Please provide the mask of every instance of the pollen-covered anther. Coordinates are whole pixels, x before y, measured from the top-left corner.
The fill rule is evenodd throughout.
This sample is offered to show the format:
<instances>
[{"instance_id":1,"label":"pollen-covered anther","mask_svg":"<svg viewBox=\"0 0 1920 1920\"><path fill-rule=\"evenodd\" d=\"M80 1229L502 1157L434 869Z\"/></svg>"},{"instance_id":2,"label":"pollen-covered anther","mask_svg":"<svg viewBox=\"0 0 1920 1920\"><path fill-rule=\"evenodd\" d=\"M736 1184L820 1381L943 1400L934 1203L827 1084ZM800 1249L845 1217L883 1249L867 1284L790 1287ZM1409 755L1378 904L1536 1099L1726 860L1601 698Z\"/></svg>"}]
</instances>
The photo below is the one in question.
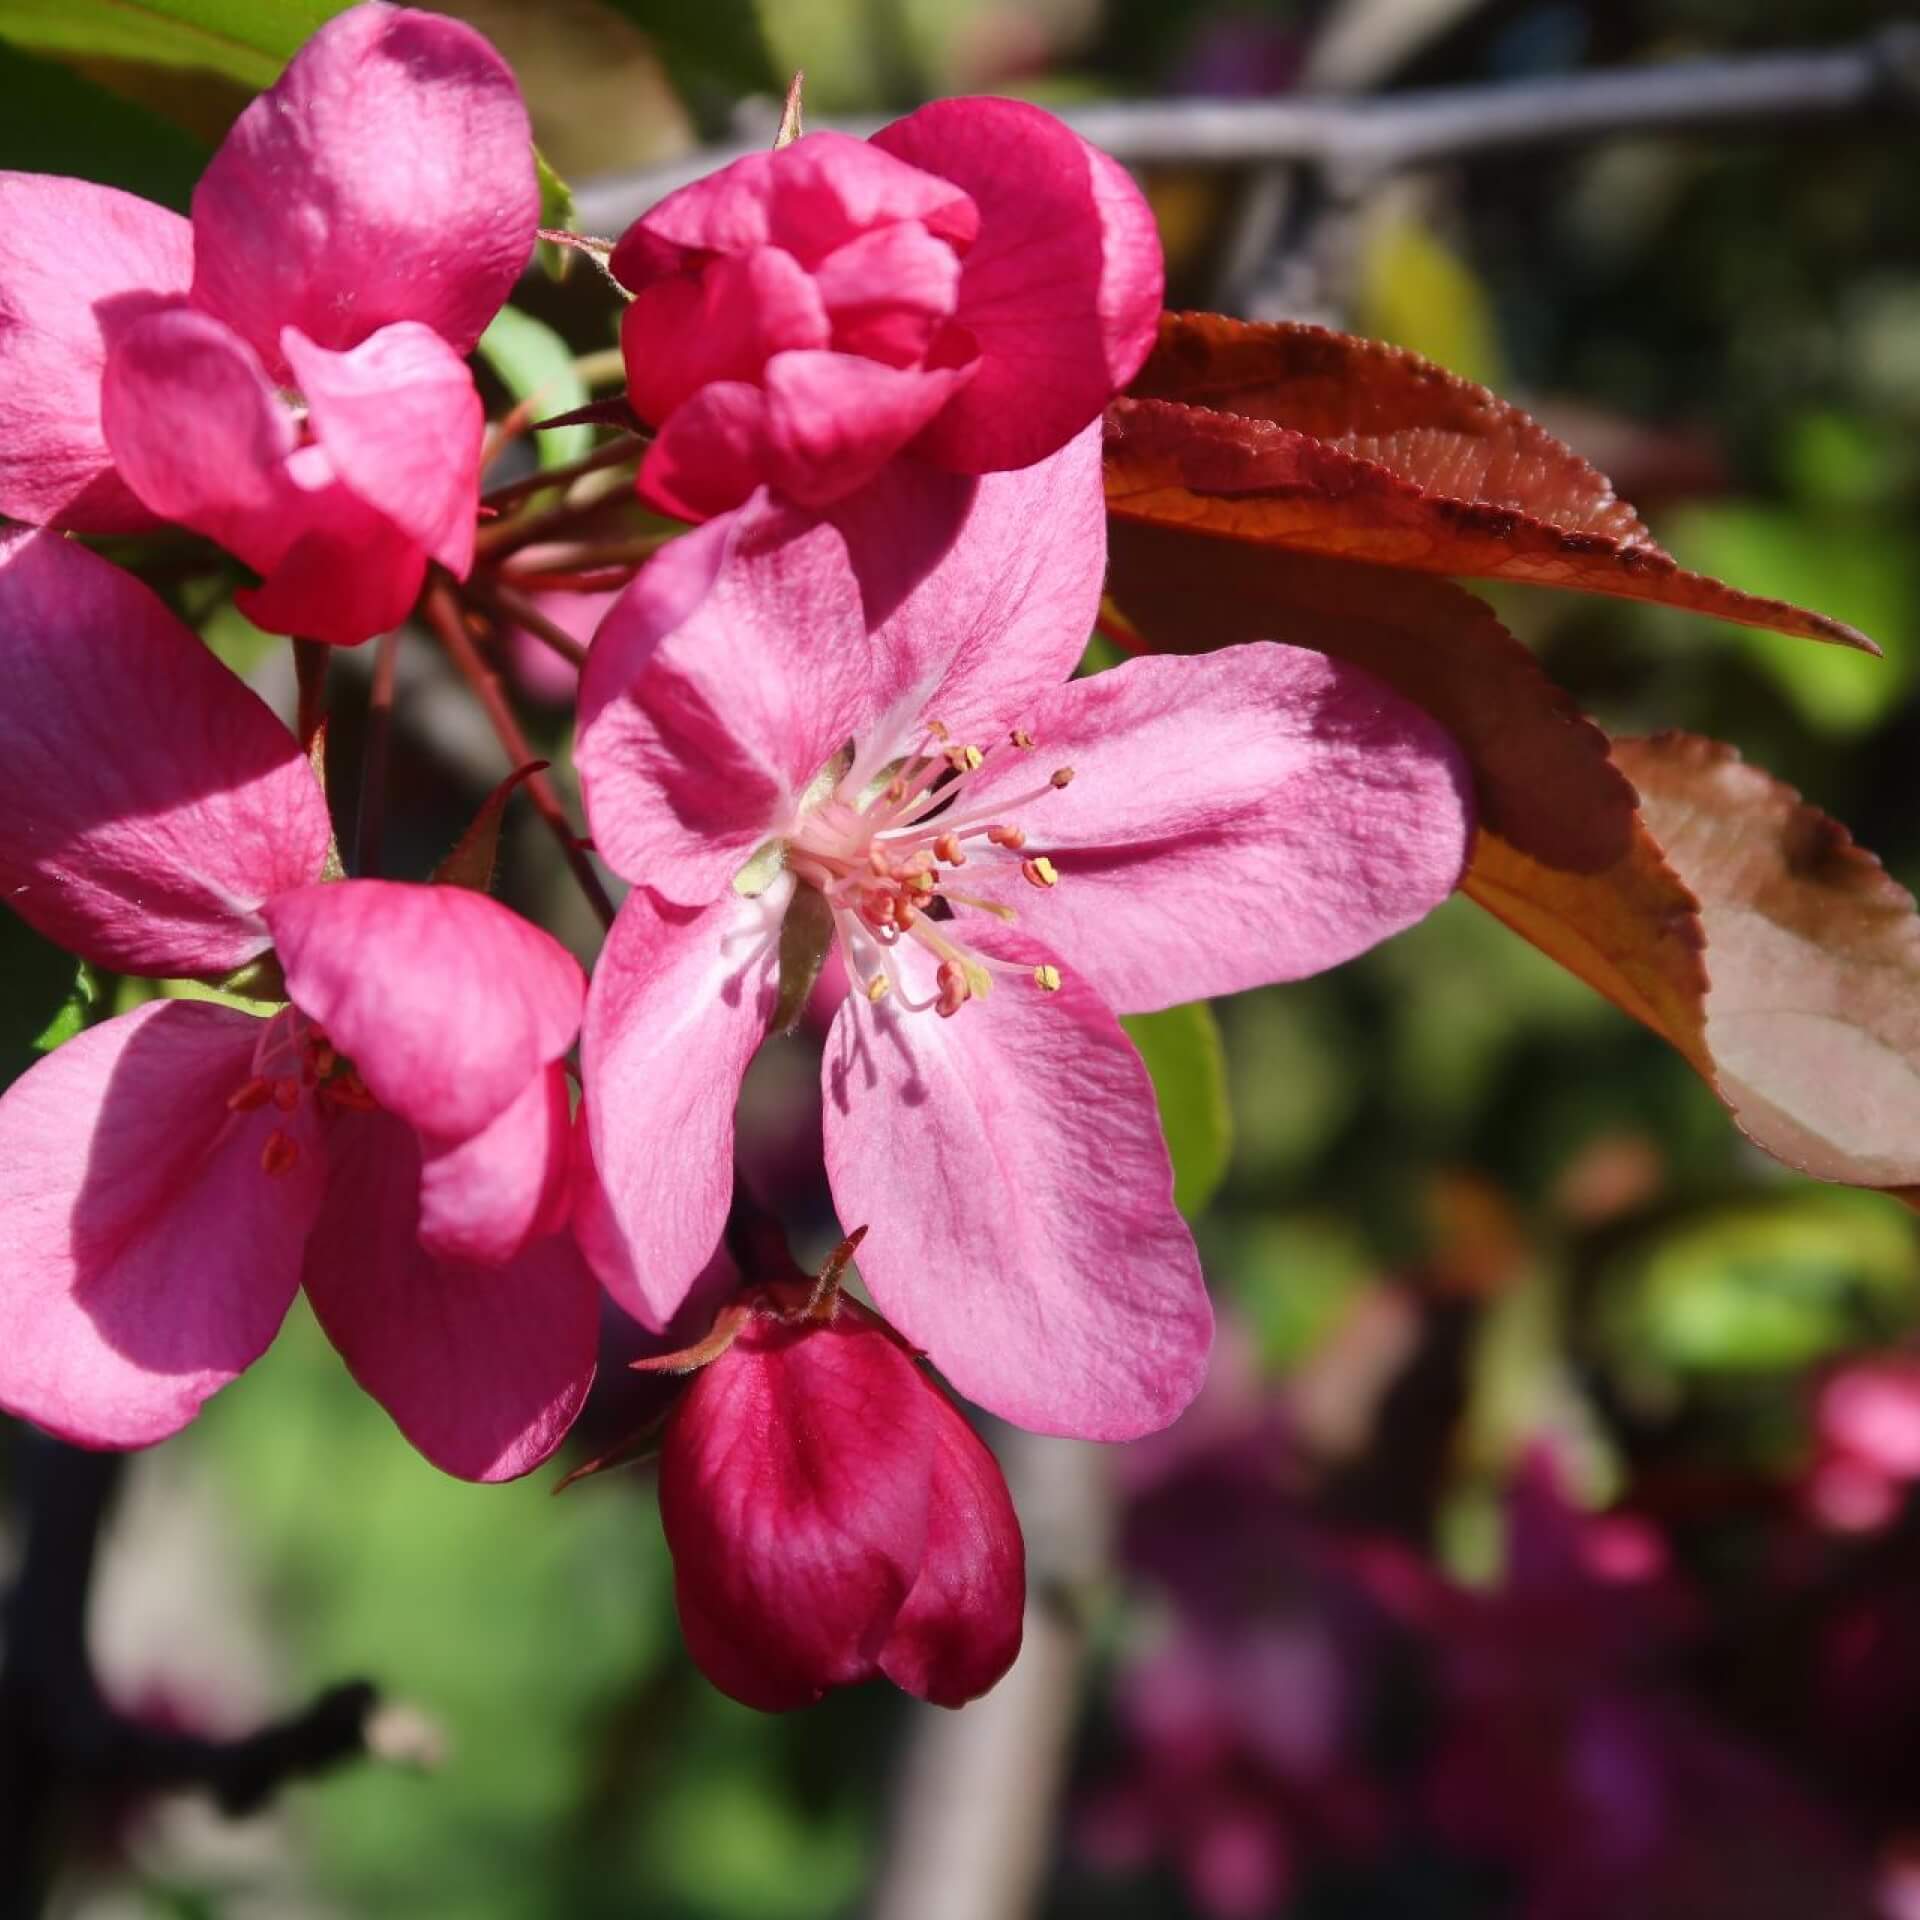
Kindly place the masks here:
<instances>
[{"instance_id":1,"label":"pollen-covered anther","mask_svg":"<svg viewBox=\"0 0 1920 1920\"><path fill-rule=\"evenodd\" d=\"M1028 858L1021 863L1022 876L1031 884L1040 888L1052 888L1058 884L1059 876L1050 859L1042 855Z\"/></svg>"},{"instance_id":2,"label":"pollen-covered anther","mask_svg":"<svg viewBox=\"0 0 1920 1920\"><path fill-rule=\"evenodd\" d=\"M956 961L950 959L942 962L936 974L937 993L936 1010L943 1017L950 1017L959 1011L971 996L972 991L964 967Z\"/></svg>"},{"instance_id":3,"label":"pollen-covered anther","mask_svg":"<svg viewBox=\"0 0 1920 1920\"><path fill-rule=\"evenodd\" d=\"M1032 976L1034 984L1042 990L1051 993L1060 990L1061 976L1057 967L1048 963L1043 963L1034 967Z\"/></svg>"},{"instance_id":4,"label":"pollen-covered anther","mask_svg":"<svg viewBox=\"0 0 1920 1920\"><path fill-rule=\"evenodd\" d=\"M992 844L1008 850L1018 850L1026 844L1026 833L1016 825L996 824L988 828L987 837Z\"/></svg>"},{"instance_id":5,"label":"pollen-covered anther","mask_svg":"<svg viewBox=\"0 0 1920 1920\"><path fill-rule=\"evenodd\" d=\"M949 830L934 841L934 852L937 858L949 865L956 867L966 864L966 859L957 834Z\"/></svg>"},{"instance_id":6,"label":"pollen-covered anther","mask_svg":"<svg viewBox=\"0 0 1920 1920\"><path fill-rule=\"evenodd\" d=\"M865 988L866 997L870 1003L877 1005L887 997L891 990L891 980L884 974L876 974L867 981Z\"/></svg>"},{"instance_id":7,"label":"pollen-covered anther","mask_svg":"<svg viewBox=\"0 0 1920 1920\"><path fill-rule=\"evenodd\" d=\"M1074 770L1070 767L1062 767L1054 771L1050 777L1050 786L1056 790L1065 788L1071 783L1074 777Z\"/></svg>"},{"instance_id":8,"label":"pollen-covered anther","mask_svg":"<svg viewBox=\"0 0 1920 1920\"><path fill-rule=\"evenodd\" d=\"M270 1176L277 1176L288 1172L298 1161L300 1154L298 1143L285 1131L276 1127L268 1135L262 1146L260 1164L263 1172Z\"/></svg>"},{"instance_id":9,"label":"pollen-covered anther","mask_svg":"<svg viewBox=\"0 0 1920 1920\"><path fill-rule=\"evenodd\" d=\"M298 1105L301 1095L301 1088L299 1082L290 1078L279 1078L274 1081L272 1089L272 1101L282 1112L291 1112Z\"/></svg>"},{"instance_id":10,"label":"pollen-covered anther","mask_svg":"<svg viewBox=\"0 0 1920 1920\"><path fill-rule=\"evenodd\" d=\"M978 746L970 744L957 744L945 748L945 757L949 765L955 773L964 774L976 771L984 764L984 754Z\"/></svg>"},{"instance_id":11,"label":"pollen-covered anther","mask_svg":"<svg viewBox=\"0 0 1920 1920\"><path fill-rule=\"evenodd\" d=\"M1009 737L1010 744L1023 751L1031 750L1035 743L1032 735L1024 729L1015 729L1010 732Z\"/></svg>"},{"instance_id":12,"label":"pollen-covered anther","mask_svg":"<svg viewBox=\"0 0 1920 1920\"><path fill-rule=\"evenodd\" d=\"M227 1102L229 1112L240 1113L254 1111L265 1105L274 1095L274 1087L271 1081L263 1077L256 1076L246 1082L229 1095Z\"/></svg>"}]
</instances>

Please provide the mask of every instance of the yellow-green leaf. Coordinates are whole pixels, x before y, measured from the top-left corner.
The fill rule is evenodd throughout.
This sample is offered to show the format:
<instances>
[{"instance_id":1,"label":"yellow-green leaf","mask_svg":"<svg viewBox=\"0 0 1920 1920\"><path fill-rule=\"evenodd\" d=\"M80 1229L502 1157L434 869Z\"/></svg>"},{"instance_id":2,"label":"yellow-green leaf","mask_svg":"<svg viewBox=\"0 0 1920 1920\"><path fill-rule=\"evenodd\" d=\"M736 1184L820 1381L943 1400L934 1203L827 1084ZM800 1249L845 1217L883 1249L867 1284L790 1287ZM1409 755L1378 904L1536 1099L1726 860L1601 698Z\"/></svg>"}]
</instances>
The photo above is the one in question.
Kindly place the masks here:
<instances>
[{"instance_id":1,"label":"yellow-green leaf","mask_svg":"<svg viewBox=\"0 0 1920 1920\"><path fill-rule=\"evenodd\" d=\"M1201 1001L1150 1014L1127 1017L1122 1023L1140 1052L1153 1081L1162 1124L1174 1168L1176 1204L1189 1219L1204 1210L1218 1188L1229 1163L1232 1136L1224 1053L1217 1023L1209 1004Z\"/></svg>"}]
</instances>

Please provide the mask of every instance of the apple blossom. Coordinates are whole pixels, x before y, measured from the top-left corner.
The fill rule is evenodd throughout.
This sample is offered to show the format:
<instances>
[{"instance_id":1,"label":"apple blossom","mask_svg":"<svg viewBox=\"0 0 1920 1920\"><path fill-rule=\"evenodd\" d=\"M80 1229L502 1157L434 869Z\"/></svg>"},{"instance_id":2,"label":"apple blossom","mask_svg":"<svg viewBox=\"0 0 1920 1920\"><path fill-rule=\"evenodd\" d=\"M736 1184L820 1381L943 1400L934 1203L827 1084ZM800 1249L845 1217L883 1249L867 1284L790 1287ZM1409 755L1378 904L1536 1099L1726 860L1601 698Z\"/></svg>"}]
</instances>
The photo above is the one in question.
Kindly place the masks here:
<instances>
[{"instance_id":1,"label":"apple blossom","mask_svg":"<svg viewBox=\"0 0 1920 1920\"><path fill-rule=\"evenodd\" d=\"M579 966L553 940L486 896L457 887L323 879L330 840L325 799L292 734L136 581L58 534L17 531L0 543L0 890L21 917L97 965L156 975L215 975L272 957L290 1001L267 1019L228 1004L161 998L85 1031L39 1061L0 1098L0 1406L87 1446L137 1447L166 1437L266 1349L300 1285L355 1375L435 1464L471 1479L503 1479L534 1467L563 1436L594 1374L597 1290L565 1227L570 1195L570 1115L562 1057L573 1042L585 989Z\"/></svg>"},{"instance_id":2,"label":"apple blossom","mask_svg":"<svg viewBox=\"0 0 1920 1920\"><path fill-rule=\"evenodd\" d=\"M366 3L329 21L238 119L194 192L191 221L118 190L66 178L0 172L0 513L29 522L103 533L175 521L218 540L264 579L236 596L244 612L267 629L350 645L398 623L416 596L430 558L462 576L471 564L483 412L465 357L530 257L539 210L528 122L512 73L471 27L435 14Z\"/></svg>"},{"instance_id":3,"label":"apple blossom","mask_svg":"<svg viewBox=\"0 0 1920 1920\"><path fill-rule=\"evenodd\" d=\"M1364 674L1313 653L1262 643L1191 658L1154 658L1069 681L1094 615L1105 557L1097 433L1091 430L1033 469L970 481L930 474L860 496L832 524L759 497L650 561L602 626L583 677L578 759L598 848L634 885L595 970L581 1045L591 1136L597 1264L657 1326L671 1314L717 1242L728 1206L735 1092L780 1003L779 951L837 940L854 983L829 1033L824 1089L826 1166L841 1218L869 1223L861 1272L881 1312L970 1399L1037 1429L1119 1440L1167 1424L1203 1375L1211 1319L1191 1239L1176 1211L1149 1078L1116 1016L1320 971L1423 916L1459 879L1471 809L1458 751L1433 723ZM937 563L923 571L915 533L933 519L958 527Z\"/></svg>"},{"instance_id":4,"label":"apple blossom","mask_svg":"<svg viewBox=\"0 0 1920 1920\"><path fill-rule=\"evenodd\" d=\"M1005 99L948 99L930 104L864 141L825 131L743 159L665 199L632 226L611 255L610 272L634 294L621 328L632 405L661 430L640 470L643 490L665 509L696 519L738 504L763 481L795 503L822 506L860 487L901 450L957 473L1021 468L1053 452L1091 421L1137 370L1154 338L1164 283L1158 235L1145 200L1117 164L1038 107Z\"/></svg>"}]
</instances>

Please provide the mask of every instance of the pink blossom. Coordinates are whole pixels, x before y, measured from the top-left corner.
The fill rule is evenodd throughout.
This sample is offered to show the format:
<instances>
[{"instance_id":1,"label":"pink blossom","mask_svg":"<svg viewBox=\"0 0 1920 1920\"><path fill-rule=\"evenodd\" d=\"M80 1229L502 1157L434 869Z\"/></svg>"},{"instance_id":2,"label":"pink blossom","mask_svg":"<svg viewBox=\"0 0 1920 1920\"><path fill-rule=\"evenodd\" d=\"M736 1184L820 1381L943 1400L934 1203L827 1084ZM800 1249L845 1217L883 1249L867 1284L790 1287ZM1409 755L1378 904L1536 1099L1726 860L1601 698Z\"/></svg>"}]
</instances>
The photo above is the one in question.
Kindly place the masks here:
<instances>
[{"instance_id":1,"label":"pink blossom","mask_svg":"<svg viewBox=\"0 0 1920 1920\"><path fill-rule=\"evenodd\" d=\"M735 1094L776 1008L777 947L790 912L827 918L855 986L833 1020L824 1072L826 1165L841 1219L869 1223L861 1273L883 1313L969 1398L1031 1428L1118 1440L1167 1424L1203 1376L1211 1318L1191 1238L1176 1211L1149 1078L1116 1016L1317 972L1419 918L1457 882L1470 828L1465 775L1451 741L1369 677L1317 654L1261 643L1192 658L1152 658L1070 682L1096 608L1105 557L1096 429L1032 469L965 482L917 468L843 506L836 526L760 498L670 546L646 567L603 624L583 679L578 757L598 848L635 885L597 966L582 1036L603 1278L650 1324L663 1324L718 1240L728 1203ZM956 529L931 569L905 558L932 523Z\"/></svg>"},{"instance_id":2,"label":"pink blossom","mask_svg":"<svg viewBox=\"0 0 1920 1920\"><path fill-rule=\"evenodd\" d=\"M529 258L539 209L527 117L511 72L473 29L438 15L367 3L332 19L239 118L194 192L191 221L119 191L72 179L0 172L0 515L89 532L138 530L167 519L213 537L264 578L237 601L262 627L350 645L398 623L414 601L430 558L463 576L471 563L483 412L465 357Z\"/></svg>"},{"instance_id":3,"label":"pink blossom","mask_svg":"<svg viewBox=\"0 0 1920 1920\"><path fill-rule=\"evenodd\" d=\"M988 1690L1010 1666L1020 1646L1025 1585L1023 1540L1005 1483L993 1455L894 1333L873 1314L836 1292L811 1308L806 1285L783 1281L755 1289L729 1345L696 1375L665 1429L659 1495L683 1633L695 1661L715 1685L748 1705L775 1712L814 1703L829 1689L883 1675L917 1697L954 1707Z\"/></svg>"},{"instance_id":4,"label":"pink blossom","mask_svg":"<svg viewBox=\"0 0 1920 1920\"><path fill-rule=\"evenodd\" d=\"M823 506L863 485L902 449L955 473L1022 468L1062 447L1131 379L1152 343L1162 296L1162 261L1152 213L1123 170L1047 113L1017 101L979 98L936 101L864 141L825 131L741 160L665 199L629 229L610 259L613 275L634 293L621 333L633 407L661 430L641 470L642 489L666 510L697 519L739 504L762 482L799 504Z\"/></svg>"},{"instance_id":5,"label":"pink blossom","mask_svg":"<svg viewBox=\"0 0 1920 1920\"><path fill-rule=\"evenodd\" d=\"M92 963L141 974L216 976L273 954L291 1002L266 1020L225 1004L159 999L83 1032L38 1063L0 1098L0 1405L86 1446L143 1446L177 1430L267 1347L300 1285L354 1374L434 1463L470 1479L508 1478L539 1463L564 1434L593 1377L597 1290L568 1233L572 1125L561 1057L573 1043L586 987L578 966L550 937L477 892L370 880L321 882L330 839L325 800L293 736L143 586L51 532L0 536L0 892L20 916Z\"/></svg>"}]
</instances>

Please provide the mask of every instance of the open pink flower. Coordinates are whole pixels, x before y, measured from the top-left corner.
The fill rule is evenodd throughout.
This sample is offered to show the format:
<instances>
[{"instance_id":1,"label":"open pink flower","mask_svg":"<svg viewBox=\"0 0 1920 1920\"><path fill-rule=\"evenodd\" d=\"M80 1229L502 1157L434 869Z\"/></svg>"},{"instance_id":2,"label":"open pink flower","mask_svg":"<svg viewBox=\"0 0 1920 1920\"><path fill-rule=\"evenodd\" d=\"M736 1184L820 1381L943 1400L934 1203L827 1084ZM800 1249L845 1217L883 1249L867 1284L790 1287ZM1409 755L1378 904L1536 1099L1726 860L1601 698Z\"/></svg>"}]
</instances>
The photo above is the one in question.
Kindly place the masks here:
<instances>
[{"instance_id":1,"label":"open pink flower","mask_svg":"<svg viewBox=\"0 0 1920 1920\"><path fill-rule=\"evenodd\" d=\"M226 1005L164 998L91 1028L48 1055L0 1097L0 1405L83 1445L137 1447L170 1435L268 1346L300 1284L347 1364L420 1450L449 1473L490 1480L526 1472L558 1444L594 1374L597 1289L568 1232L571 1118L561 1058L574 1040L586 987L578 966L550 937L477 892L367 880L319 884L330 840L325 799L293 737L144 587L80 547L44 531L0 537L0 893L23 918L93 963L148 975L216 975L275 953L291 1003L267 1020Z\"/></svg>"},{"instance_id":2,"label":"open pink flower","mask_svg":"<svg viewBox=\"0 0 1920 1920\"><path fill-rule=\"evenodd\" d=\"M1430 721L1364 674L1316 654L1263 643L1192 658L1151 658L1071 681L1100 595L1105 546L1096 430L1031 469L967 482L917 469L842 506L840 526L758 499L673 544L645 568L602 626L583 677L578 755L598 848L634 882L594 974L582 1039L597 1200L627 1248L621 1273L598 1242L603 1277L656 1326L670 1315L719 1238L730 1194L733 1111L741 1074L770 1028L783 923L830 925L854 982L829 1035L824 1079L826 1164L842 1220L869 1223L860 1270L880 1310L970 1398L1025 1426L1107 1439L1129 1438L1174 1419L1202 1380L1211 1318L1191 1238L1175 1210L1150 1081L1116 1016L1316 972L1418 919L1457 883L1470 829L1466 779L1456 748ZM918 530L937 518L958 528L931 569L899 577Z\"/></svg>"},{"instance_id":3,"label":"open pink flower","mask_svg":"<svg viewBox=\"0 0 1920 1920\"><path fill-rule=\"evenodd\" d=\"M629 229L609 262L615 278L635 293L621 331L633 407L662 430L642 465L642 488L665 509L697 519L740 503L762 482L799 504L822 506L861 486L902 448L952 472L978 473L1024 467L1062 447L1133 377L1154 338L1164 278L1152 213L1122 168L1047 113L1017 101L979 98L936 101L864 141L825 131L741 160L667 198Z\"/></svg>"},{"instance_id":4,"label":"open pink flower","mask_svg":"<svg viewBox=\"0 0 1920 1920\"><path fill-rule=\"evenodd\" d=\"M528 120L511 72L477 32L443 16L368 3L332 19L238 119L194 193L191 222L130 195L74 179L0 172L0 514L34 523L106 533L177 521L217 540L264 577L238 603L262 627L350 645L398 623L414 601L430 557L463 576L471 563L483 409L464 359L529 259L539 211Z\"/></svg>"},{"instance_id":5,"label":"open pink flower","mask_svg":"<svg viewBox=\"0 0 1920 1920\"><path fill-rule=\"evenodd\" d=\"M954 1707L988 1690L1010 1666L1022 1642L1024 1547L1009 1493L994 1456L889 1327L837 1291L812 1306L804 1281L762 1285L733 1312L742 1316L722 1352L703 1365L670 1417L661 1450L660 1501L683 1632L694 1660L716 1686L748 1705L774 1712L814 1703L829 1689L883 1675L919 1698Z\"/></svg>"}]
</instances>

